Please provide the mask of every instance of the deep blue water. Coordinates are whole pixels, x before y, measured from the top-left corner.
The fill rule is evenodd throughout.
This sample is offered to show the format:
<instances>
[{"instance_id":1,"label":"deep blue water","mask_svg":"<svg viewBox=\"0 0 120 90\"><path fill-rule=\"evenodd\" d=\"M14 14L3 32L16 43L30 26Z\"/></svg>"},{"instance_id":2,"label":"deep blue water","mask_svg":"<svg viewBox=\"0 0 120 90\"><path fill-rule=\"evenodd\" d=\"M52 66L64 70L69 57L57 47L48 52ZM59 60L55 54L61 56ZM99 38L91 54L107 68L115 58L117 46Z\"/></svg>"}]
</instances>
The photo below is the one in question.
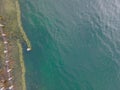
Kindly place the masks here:
<instances>
[{"instance_id":1,"label":"deep blue water","mask_svg":"<svg viewBox=\"0 0 120 90\"><path fill-rule=\"evenodd\" d=\"M118 0L20 0L20 3L22 15L22 21L24 29L30 40L33 48L31 52L24 52L26 71L27 69L26 76L27 90L120 90L120 1Z\"/></svg>"}]
</instances>

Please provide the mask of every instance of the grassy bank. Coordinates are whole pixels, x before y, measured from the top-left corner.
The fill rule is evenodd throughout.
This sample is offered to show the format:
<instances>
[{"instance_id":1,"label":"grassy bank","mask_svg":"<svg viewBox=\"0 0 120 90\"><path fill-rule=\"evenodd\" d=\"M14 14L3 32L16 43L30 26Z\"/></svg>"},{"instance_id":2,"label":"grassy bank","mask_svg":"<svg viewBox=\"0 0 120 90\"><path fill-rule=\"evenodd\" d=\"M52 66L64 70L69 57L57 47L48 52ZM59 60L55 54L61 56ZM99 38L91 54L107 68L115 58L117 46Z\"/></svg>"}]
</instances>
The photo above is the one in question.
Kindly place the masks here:
<instances>
[{"instance_id":1,"label":"grassy bank","mask_svg":"<svg viewBox=\"0 0 120 90\"><path fill-rule=\"evenodd\" d=\"M23 29L21 21L21 14L19 5L18 1L16 1L16 5L17 17L18 25L20 29L21 35L22 33L23 38L25 41L27 45L27 47L31 49L31 45L30 41L29 41L27 36Z\"/></svg>"},{"instance_id":2,"label":"grassy bank","mask_svg":"<svg viewBox=\"0 0 120 90\"><path fill-rule=\"evenodd\" d=\"M21 18L21 14L19 5L19 1L17 0L0 0L0 16L4 17L3 18L2 22L1 20L0 23L1 23L5 25L4 31L6 34L8 39L9 45L10 50L9 51L11 60L15 63L12 65L13 69L13 74L14 80L15 90L26 90L25 72L25 67L23 57L23 53L22 46L21 42L22 42L26 43L27 47L31 49L31 45L29 40L27 36L22 27ZM4 57L3 51L2 49L5 47L1 44L0 44L0 48L2 48L0 51L0 61L5 59L3 59ZM0 38L0 43L2 43L3 43L1 39ZM4 66L4 62L3 65L0 66Z\"/></svg>"},{"instance_id":3,"label":"grassy bank","mask_svg":"<svg viewBox=\"0 0 120 90\"><path fill-rule=\"evenodd\" d=\"M23 52L22 47L19 41L17 41L17 45L19 50L19 57L21 68L22 74L21 78L22 76L22 90L26 90L25 75L25 71L26 73L25 66L23 58Z\"/></svg>"}]
</instances>

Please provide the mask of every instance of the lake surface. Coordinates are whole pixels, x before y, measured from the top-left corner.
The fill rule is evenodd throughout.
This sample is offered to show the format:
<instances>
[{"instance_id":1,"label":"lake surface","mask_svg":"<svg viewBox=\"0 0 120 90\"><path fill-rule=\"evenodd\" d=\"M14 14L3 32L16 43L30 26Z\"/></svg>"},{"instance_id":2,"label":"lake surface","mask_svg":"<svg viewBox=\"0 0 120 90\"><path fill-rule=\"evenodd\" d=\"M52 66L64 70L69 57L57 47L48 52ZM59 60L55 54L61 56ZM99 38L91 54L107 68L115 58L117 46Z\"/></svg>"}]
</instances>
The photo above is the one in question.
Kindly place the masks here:
<instances>
[{"instance_id":1,"label":"lake surface","mask_svg":"<svg viewBox=\"0 0 120 90\"><path fill-rule=\"evenodd\" d=\"M26 52L24 49L25 64L27 72L26 73L27 90L120 90L120 1L118 0L20 0L20 3L22 15L22 21L24 29L30 40L33 48L31 52Z\"/></svg>"}]
</instances>

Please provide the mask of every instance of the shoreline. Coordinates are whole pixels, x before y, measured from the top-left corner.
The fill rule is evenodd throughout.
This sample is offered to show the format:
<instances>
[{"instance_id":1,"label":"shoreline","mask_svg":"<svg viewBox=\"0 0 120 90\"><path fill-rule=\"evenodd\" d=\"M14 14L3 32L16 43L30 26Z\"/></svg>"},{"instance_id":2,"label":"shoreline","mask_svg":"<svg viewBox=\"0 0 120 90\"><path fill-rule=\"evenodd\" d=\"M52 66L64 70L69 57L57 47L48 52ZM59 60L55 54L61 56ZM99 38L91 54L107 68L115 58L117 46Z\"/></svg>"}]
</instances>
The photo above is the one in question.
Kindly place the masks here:
<instances>
[{"instance_id":1,"label":"shoreline","mask_svg":"<svg viewBox=\"0 0 120 90\"><path fill-rule=\"evenodd\" d=\"M21 75L22 79L22 88L23 90L27 90L26 87L26 81L25 76L26 70L24 60L23 53L23 49L21 44L20 41L17 41L18 48L19 52L19 58L21 67L22 77ZM20 29L20 31L23 36L23 41L24 39L27 45L27 48L30 48L30 51L32 49L30 41L29 41L27 36L25 32L24 31L23 27L22 26L21 16L21 12L19 2L19 0L18 0L14 3L16 4L16 8L17 16L18 26Z\"/></svg>"},{"instance_id":2,"label":"shoreline","mask_svg":"<svg viewBox=\"0 0 120 90\"><path fill-rule=\"evenodd\" d=\"M19 51L19 58L21 67L22 77L21 75L22 79L22 84L23 90L28 90L26 88L26 84L25 75L26 71L24 62L23 57L23 50L22 46L19 41L17 41L18 51L19 49L18 53Z\"/></svg>"},{"instance_id":3,"label":"shoreline","mask_svg":"<svg viewBox=\"0 0 120 90\"><path fill-rule=\"evenodd\" d=\"M29 41L27 36L25 32L24 31L23 26L22 28L21 16L21 12L19 2L19 0L18 0L14 3L16 3L16 8L17 16L18 26L20 29L21 34L23 35L23 39L24 39L26 43L28 48L32 49L30 41Z\"/></svg>"},{"instance_id":4,"label":"shoreline","mask_svg":"<svg viewBox=\"0 0 120 90\"><path fill-rule=\"evenodd\" d=\"M10 62L11 66L9 67L13 68L12 73L11 71L13 78L14 76L14 83L13 81L14 89L17 90L27 90L26 87L26 76L25 78L26 70L24 60L23 51L22 42L24 42L27 46L27 51L30 51L32 47L31 48L31 44L22 26L21 16L21 12L19 2L19 0L1 0L0 7L1 7L0 10L0 17L4 18L0 21L1 25L2 23L5 27L4 26L4 31L6 34L7 39L8 37L8 50L10 51L9 53L9 57L8 57L11 63ZM6 67L4 65L4 57L2 48L4 48L3 44L1 42L0 46L1 50L0 51L0 58L2 66L0 69L1 70L4 72L3 70L5 70L2 68ZM1 73L0 75L2 75ZM0 80L1 82L1 78Z\"/></svg>"}]
</instances>

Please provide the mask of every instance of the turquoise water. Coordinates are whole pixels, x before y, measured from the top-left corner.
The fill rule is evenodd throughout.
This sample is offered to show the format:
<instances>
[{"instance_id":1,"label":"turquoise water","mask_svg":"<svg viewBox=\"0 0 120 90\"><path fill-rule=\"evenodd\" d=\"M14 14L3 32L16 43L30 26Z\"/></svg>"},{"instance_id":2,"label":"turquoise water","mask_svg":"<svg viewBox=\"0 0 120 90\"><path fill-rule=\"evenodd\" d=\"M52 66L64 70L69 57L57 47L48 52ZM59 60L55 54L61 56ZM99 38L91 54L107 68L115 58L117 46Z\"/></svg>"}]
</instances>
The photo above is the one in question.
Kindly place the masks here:
<instances>
[{"instance_id":1,"label":"turquoise water","mask_svg":"<svg viewBox=\"0 0 120 90\"><path fill-rule=\"evenodd\" d=\"M120 0L20 0L20 4L22 13L22 18L23 26L32 44L33 48L31 52L24 51L26 70L27 70L26 75L27 86L27 90L120 90L120 5Z\"/></svg>"}]
</instances>

